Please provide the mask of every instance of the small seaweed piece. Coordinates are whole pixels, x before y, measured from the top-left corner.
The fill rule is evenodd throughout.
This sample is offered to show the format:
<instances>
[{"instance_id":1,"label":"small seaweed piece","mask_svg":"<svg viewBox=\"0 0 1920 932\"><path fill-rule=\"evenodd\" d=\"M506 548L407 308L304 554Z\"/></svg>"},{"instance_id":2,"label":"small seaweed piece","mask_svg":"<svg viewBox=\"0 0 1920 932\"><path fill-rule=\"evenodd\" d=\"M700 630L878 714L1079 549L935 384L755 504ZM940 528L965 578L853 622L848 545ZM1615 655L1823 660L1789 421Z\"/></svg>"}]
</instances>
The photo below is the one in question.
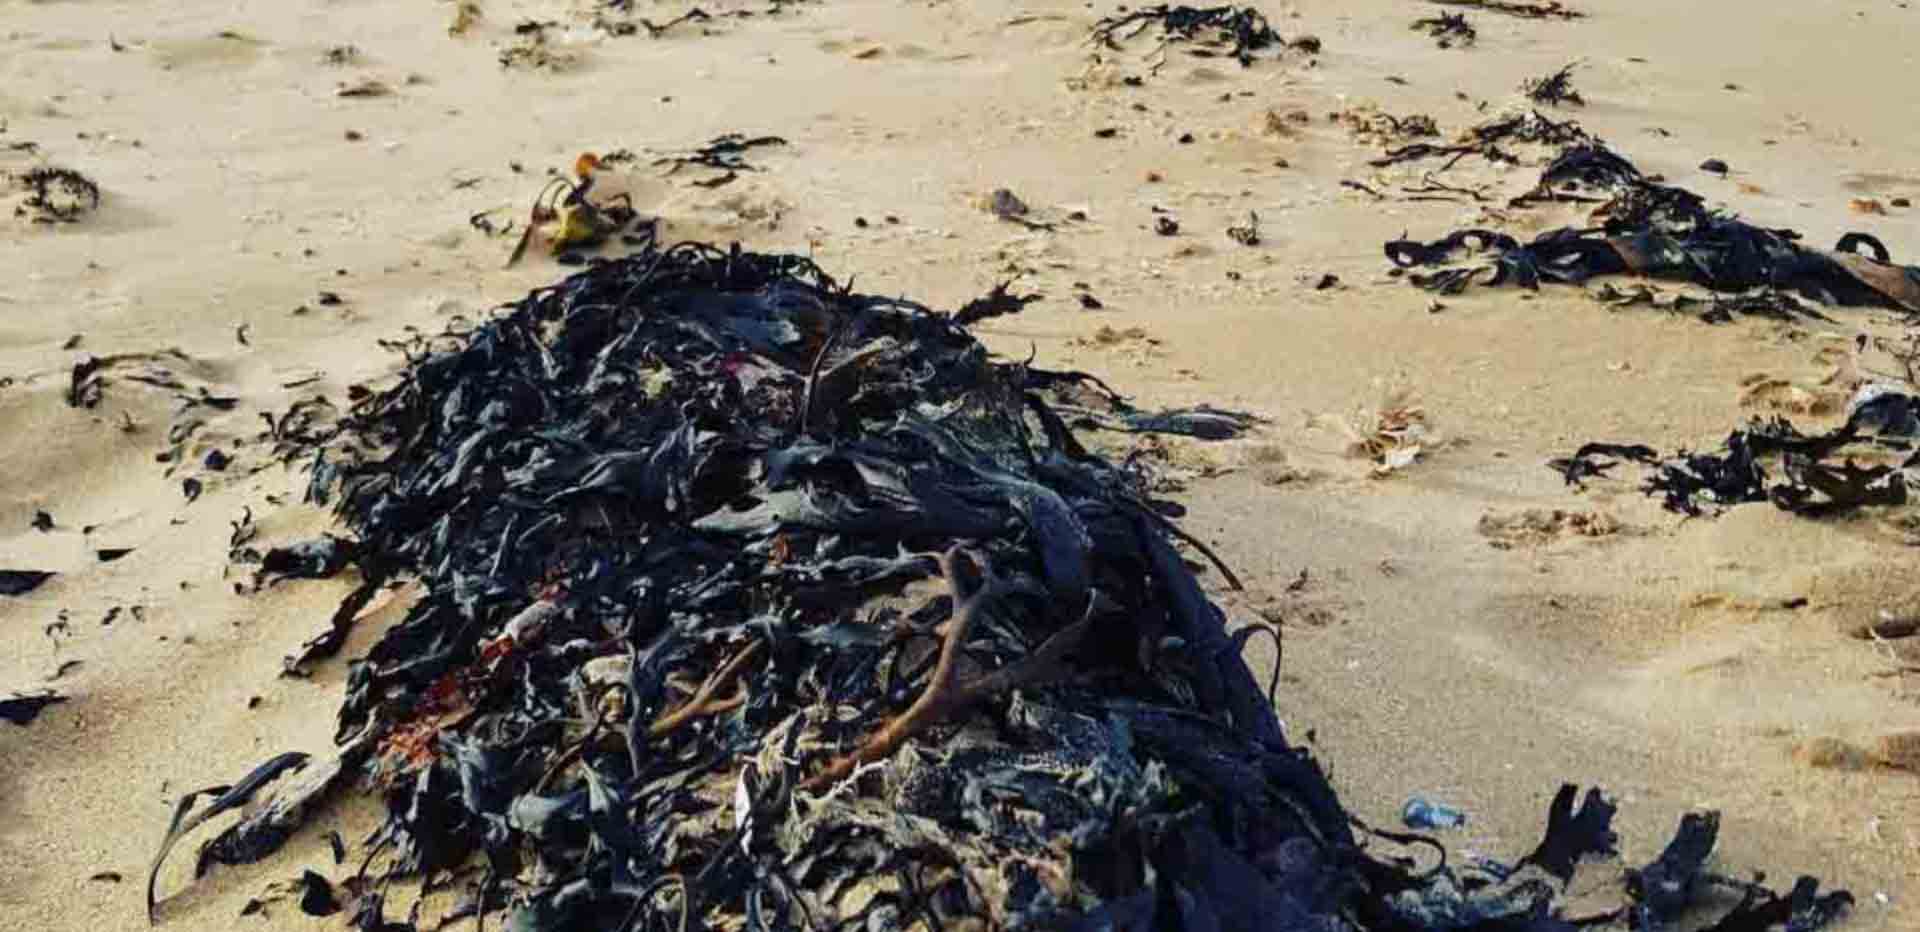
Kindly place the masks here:
<instances>
[{"instance_id":1,"label":"small seaweed piece","mask_svg":"<svg viewBox=\"0 0 1920 932\"><path fill-rule=\"evenodd\" d=\"M1410 28L1417 31L1422 31L1436 40L1436 45L1441 48L1450 48L1457 44L1463 47L1474 45L1478 32L1464 14L1456 13L1442 13L1436 17L1424 17L1413 21Z\"/></svg>"},{"instance_id":2,"label":"small seaweed piece","mask_svg":"<svg viewBox=\"0 0 1920 932\"><path fill-rule=\"evenodd\" d=\"M264 787L287 773L304 767L310 759L308 755L298 752L287 752L270 759L257 767L234 785L217 785L186 793L177 803L173 817L150 870L146 894L146 907L150 924L157 921L156 889L158 873L171 849L181 838L214 816L244 806ZM202 796L214 796L213 802L206 808L195 813L195 804Z\"/></svg>"},{"instance_id":3,"label":"small seaweed piece","mask_svg":"<svg viewBox=\"0 0 1920 932\"><path fill-rule=\"evenodd\" d=\"M1204 46L1189 51L1195 57L1210 57L1215 53L1209 48L1229 47L1228 54L1244 67L1251 66L1255 52L1285 44L1262 13L1249 7L1222 6L1202 8L1161 4L1102 18L1092 28L1092 40L1106 47L1116 49L1151 26L1159 25L1164 43L1189 42ZM1301 40L1310 43L1309 52L1318 50L1318 40Z\"/></svg>"},{"instance_id":4,"label":"small seaweed piece","mask_svg":"<svg viewBox=\"0 0 1920 932\"><path fill-rule=\"evenodd\" d=\"M28 694L17 694L5 699L0 699L0 718L18 726L24 727L34 721L47 707L68 701L68 697L58 694L51 690L46 690L38 693Z\"/></svg>"},{"instance_id":5,"label":"small seaweed piece","mask_svg":"<svg viewBox=\"0 0 1920 932\"><path fill-rule=\"evenodd\" d=\"M27 594L38 588L57 574L52 572L25 570L0 570L0 595L9 596L17 596Z\"/></svg>"},{"instance_id":6,"label":"small seaweed piece","mask_svg":"<svg viewBox=\"0 0 1920 932\"><path fill-rule=\"evenodd\" d=\"M1041 299L1043 295L1036 293L1018 294L1011 291L1011 287L1017 282L1017 278L998 283L986 295L973 299L956 311L953 316L954 322L962 326L968 326L986 319L1018 313L1028 305Z\"/></svg>"},{"instance_id":7,"label":"small seaweed piece","mask_svg":"<svg viewBox=\"0 0 1920 932\"><path fill-rule=\"evenodd\" d=\"M75 170L52 166L40 166L17 176L17 182L27 189L29 196L16 211L16 215L27 217L37 223L76 222L85 214L98 209L101 199L101 190L95 182Z\"/></svg>"},{"instance_id":8,"label":"small seaweed piece","mask_svg":"<svg viewBox=\"0 0 1920 932\"><path fill-rule=\"evenodd\" d=\"M1572 63L1545 77L1530 79L1523 83L1522 89L1528 98L1535 102L1555 106L1565 103L1582 106L1586 103L1581 94L1572 86L1571 75L1578 63Z\"/></svg>"}]
</instances>

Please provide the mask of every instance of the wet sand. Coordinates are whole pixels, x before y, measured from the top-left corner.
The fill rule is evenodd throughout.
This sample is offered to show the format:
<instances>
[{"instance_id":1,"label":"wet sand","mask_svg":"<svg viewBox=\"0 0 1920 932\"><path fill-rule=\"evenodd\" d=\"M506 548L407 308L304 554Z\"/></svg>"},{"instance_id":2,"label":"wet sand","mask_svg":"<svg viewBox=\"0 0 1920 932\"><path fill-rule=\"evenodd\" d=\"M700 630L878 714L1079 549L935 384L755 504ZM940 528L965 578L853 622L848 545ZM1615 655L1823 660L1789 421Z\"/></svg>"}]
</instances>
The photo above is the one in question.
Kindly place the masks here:
<instances>
[{"instance_id":1,"label":"wet sand","mask_svg":"<svg viewBox=\"0 0 1920 932\"><path fill-rule=\"evenodd\" d=\"M1365 163L1380 148L1326 115L1359 107L1431 115L1448 135L1518 103L1518 84L1571 62L1588 106L1563 110L1638 162L1764 225L1793 227L1821 245L1854 228L1877 234L1903 262L1920 255L1920 210L1854 213L1850 199L1920 197L1920 125L1909 119L1920 12L1895 3L1578 2L1587 19L1530 21L1471 11L1475 46L1442 50L1406 24L1440 7L1382 0L1263 7L1285 36L1316 35L1324 49L1240 66L1176 55L1137 88L1088 71L1087 27L1099 13L1075 3L830 2L648 38L596 36L588 3L494 3L459 37L450 3L168 4L0 1L0 171L53 162L98 179L106 198L83 222L46 228L0 214L0 449L0 566L62 573L30 596L0 599L0 691L52 686L73 697L27 728L0 728L0 926L52 930L137 928L144 872L180 792L233 779L274 752L327 749L346 664L324 663L311 681L277 678L281 657L318 629L351 581L300 582L241 597L225 564L229 523L251 507L270 542L317 534L327 517L295 506L304 477L278 467L252 473L260 413L394 371L376 340L478 314L562 273L544 254L502 269L512 239L485 236L468 217L519 218L547 175L586 151L640 154L608 179L679 237L800 251L862 288L952 308L1014 273L1047 300L978 328L996 350L1095 372L1149 404L1218 403L1270 417L1260 437L1224 446L1169 445L1195 530L1237 568L1251 591L1220 595L1241 618L1270 613L1286 624L1279 711L1296 736L1311 732L1348 805L1384 824L1411 793L1431 794L1471 813L1457 847L1512 858L1536 842L1548 800L1561 781L1602 785L1620 797L1625 861L1648 859L1691 806L1725 809L1722 868L1811 873L1856 891L1856 929L1920 927L1920 777L1803 767L1791 749L1816 736L1859 742L1920 723L1920 680L1885 677L1887 650L1839 630L1917 599L1901 515L1881 511L1815 522L1757 505L1683 522L1617 480L1576 493L1542 464L1592 439L1710 447L1741 417L1740 383L1752 374L1818 380L1825 348L1900 329L1886 312L1838 308L1832 324L1704 323L1643 307L1611 309L1569 288L1432 298L1385 275L1382 241L1493 222L1473 203L1380 202L1339 182L1388 183ZM185 857L161 874L166 928L314 928L290 903L261 920L233 918L267 884L328 863L326 830L355 839L373 825L367 802L347 799L321 815L277 858L189 883ZM75 356L170 351L185 391L240 398L233 411L208 410L184 457L251 449L228 473L159 463L177 394L118 377L93 410L65 404ZM1343 438L1308 421L1373 401L1383 383L1412 386L1447 443L1384 481L1342 454ZM731 130L786 137L732 185L707 190L648 163ZM1621 529L1603 536L1510 533L1511 517L1528 509L1605 512ZM1050 235L996 221L978 202L1002 186L1041 210L1089 216ZM525 19L551 20L548 68L503 68L498 58ZM1510 197L1538 174L1530 165L1453 174ZM1542 230L1580 216L1559 207L1504 212L1507 230ZM1263 243L1245 248L1224 233L1257 211ZM390 604L362 623L347 657L399 610ZM341 98L338 88L370 78L390 94ZM1181 236L1155 236L1156 206L1179 218ZM1144 39L1116 59L1141 74ZM639 3L659 23L685 6ZM188 474L207 482L197 502L181 495ZM1076 282L1105 306L1082 309Z\"/></svg>"}]
</instances>

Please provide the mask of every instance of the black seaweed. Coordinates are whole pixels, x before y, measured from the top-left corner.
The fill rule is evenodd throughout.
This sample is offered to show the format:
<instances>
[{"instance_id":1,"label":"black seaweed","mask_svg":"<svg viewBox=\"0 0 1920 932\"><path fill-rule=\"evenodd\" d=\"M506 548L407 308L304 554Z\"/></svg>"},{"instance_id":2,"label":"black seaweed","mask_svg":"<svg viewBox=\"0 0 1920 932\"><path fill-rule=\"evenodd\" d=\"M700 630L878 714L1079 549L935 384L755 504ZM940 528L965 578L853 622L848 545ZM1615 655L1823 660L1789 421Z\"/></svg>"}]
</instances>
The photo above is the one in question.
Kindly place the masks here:
<instances>
[{"instance_id":1,"label":"black seaweed","mask_svg":"<svg viewBox=\"0 0 1920 932\"><path fill-rule=\"evenodd\" d=\"M33 694L19 694L0 700L0 718L18 726L25 726L33 722L47 707L68 701L69 698L48 690Z\"/></svg>"},{"instance_id":2,"label":"black seaweed","mask_svg":"<svg viewBox=\"0 0 1920 932\"><path fill-rule=\"evenodd\" d=\"M1661 497L1667 510L1690 516L1704 516L1709 507L1770 501L1782 510L1813 517L1838 513L1865 506L1903 505L1907 500L1906 470L1920 464L1920 454L1910 455L1898 465L1857 465L1853 455L1908 449L1914 432L1913 411L1920 402L1905 393L1887 392L1864 404L1856 404L1845 424L1824 434L1804 435L1786 418L1757 419L1733 431L1717 451L1709 453L1682 451L1664 458L1644 445L1586 444L1571 457L1550 460L1549 465L1577 487L1584 478L1605 476L1619 458L1639 462L1652 470L1641 491Z\"/></svg>"},{"instance_id":3,"label":"black seaweed","mask_svg":"<svg viewBox=\"0 0 1920 932\"><path fill-rule=\"evenodd\" d=\"M509 911L515 929L1020 927L1377 930L1541 928L1576 861L1611 850L1611 802L1563 790L1543 841L1511 884L1490 888L1369 852L1315 759L1291 742L1239 652L1256 628L1229 635L1177 542L1213 558L1163 516L1142 462L1113 463L1087 450L1075 428L1238 436L1253 419L1217 410L1138 411L1093 377L992 358L955 317L902 300L853 293L803 257L649 243L635 255L597 264L408 359L396 386L360 399L322 440L364 582L335 615L351 619L384 578L412 576L421 595L350 670L332 762L309 768L203 850L200 864L248 862L271 852L331 788L362 778L383 793L387 815L349 889L355 928L394 930L378 890L393 876L444 878L484 857L486 873L462 914ZM197 795L218 794L212 812L236 806L303 757L273 760L238 786L188 795L160 854L208 815L184 819Z\"/></svg>"},{"instance_id":4,"label":"black seaweed","mask_svg":"<svg viewBox=\"0 0 1920 932\"><path fill-rule=\"evenodd\" d=\"M17 596L30 593L55 576L55 573L43 571L15 570L0 570L0 596Z\"/></svg>"},{"instance_id":5,"label":"black seaweed","mask_svg":"<svg viewBox=\"0 0 1920 932\"><path fill-rule=\"evenodd\" d=\"M1199 57L1211 57L1221 49L1244 66L1251 66L1257 52L1286 45L1261 12L1247 7L1221 6L1201 8L1161 4L1104 17L1094 24L1091 38L1102 46L1118 50L1126 42L1151 27L1159 26L1163 43L1193 43L1189 54ZM1318 51L1318 40L1303 39L1305 51Z\"/></svg>"},{"instance_id":6,"label":"black seaweed","mask_svg":"<svg viewBox=\"0 0 1920 932\"><path fill-rule=\"evenodd\" d=\"M40 223L76 222L84 215L98 209L102 193L95 182L75 170L50 166L35 167L16 177L17 183L26 188L29 196L16 210L16 214Z\"/></svg>"},{"instance_id":7,"label":"black seaweed","mask_svg":"<svg viewBox=\"0 0 1920 932\"><path fill-rule=\"evenodd\" d=\"M1485 230L1461 230L1429 243L1403 238L1384 244L1386 258L1402 269L1439 267L1437 271L1407 274L1412 285L1451 295L1475 285L1513 284L1532 289L1544 283L1581 284L1596 277L1629 273L1692 282L1718 292L1788 292L1828 304L1880 306L1920 313L1920 266L1894 266L1884 245L1867 234L1848 233L1828 252L1802 246L1794 231L1760 227L1706 207L1703 198L1685 189L1662 184L1596 140L1583 139L1566 147L1543 171L1535 190L1514 200L1516 205L1541 200L1589 200L1599 202L1600 226L1549 230L1524 244L1507 234ZM1467 252L1490 252L1489 263L1478 266L1453 264Z\"/></svg>"}]
</instances>

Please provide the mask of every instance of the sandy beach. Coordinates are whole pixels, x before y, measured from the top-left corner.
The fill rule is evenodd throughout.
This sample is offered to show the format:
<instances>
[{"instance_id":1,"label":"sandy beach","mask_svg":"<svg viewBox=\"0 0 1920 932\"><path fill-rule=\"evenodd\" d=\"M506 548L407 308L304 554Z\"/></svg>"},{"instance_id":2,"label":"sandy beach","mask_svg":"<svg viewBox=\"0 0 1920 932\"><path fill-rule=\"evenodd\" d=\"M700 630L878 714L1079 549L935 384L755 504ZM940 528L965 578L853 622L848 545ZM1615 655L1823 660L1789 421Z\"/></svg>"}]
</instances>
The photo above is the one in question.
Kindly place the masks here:
<instances>
[{"instance_id":1,"label":"sandy beach","mask_svg":"<svg viewBox=\"0 0 1920 932\"><path fill-rule=\"evenodd\" d=\"M1920 612L1912 505L1811 520L1759 503L1686 520L1639 493L1630 470L1577 491L1544 464L1592 439L1709 449L1758 408L1742 394L1757 375L1815 387L1858 335L1900 338L1907 321L1885 309L1823 307L1828 320L1708 322L1646 306L1609 307L1575 287L1483 288L1437 299L1389 274L1382 243L1484 225L1523 235L1579 220L1582 205L1501 206L1536 178L1545 149L1522 147L1523 165L1466 165L1447 178L1499 195L1488 202L1377 197L1421 171L1369 166L1388 140L1360 126L1366 113L1431 116L1445 137L1525 103L1521 83L1569 65L1585 105L1557 108L1639 164L1764 227L1791 227L1822 246L1855 229L1876 235L1904 263L1919 256L1920 139L1911 80L1920 61L1920 9L1889 0L1818 4L1572 0L1584 19L1526 19L1469 9L1477 40L1445 49L1408 22L1452 8L1385 0L1260 4L1283 36L1318 40L1251 65L1173 54L1147 78L1150 40L1093 60L1087 29L1111 7L1048 0L703 2L709 22L610 36L591 2L482 0L464 29L458 3L132 4L99 0L0 0L0 174L57 164L99 183L100 206L74 223L34 224L0 177L0 569L56 571L45 587L0 601L0 693L54 688L70 698L24 728L0 724L0 929L94 931L141 927L143 878L181 792L231 780L273 753L329 749L346 663L405 608L397 597L371 608L342 655L306 679L280 678L281 658L321 627L352 581L301 581L239 595L226 549L233 522L250 509L266 541L289 542L329 528L327 513L299 505L305 474L273 462L256 443L263 413L393 374L400 359L377 342L479 315L567 272L542 248L505 267L526 204L581 152L618 153L600 183L663 223L666 236L804 253L862 290L953 308L1010 278L1045 299L974 329L996 352L1096 374L1149 406L1209 403L1266 417L1255 437L1221 445L1166 443L1189 528L1239 572L1247 592L1207 579L1230 612L1284 625L1279 715L1324 760L1347 806L1383 825L1416 793L1469 813L1450 845L1505 858L1531 847L1559 784L1600 785L1619 798L1624 862L1650 859L1686 810L1722 809L1721 870L1815 875L1856 895L1850 930L1920 929L1920 774L1889 767L1815 767L1794 750L1827 738L1863 747L1919 724L1918 647L1846 636L1881 613ZM164 929L325 928L289 904L234 918L267 884L331 862L326 832L357 840L378 822L373 802L352 796L325 809L275 858L192 881L186 856L161 873ZM1328 426L1397 387L1413 391L1441 441L1382 479ZM652 163L730 132L782 137L722 187ZM67 403L75 359L122 355L97 407ZM1007 223L981 206L1004 187L1043 217L1086 215L1051 232ZM158 461L186 396L200 425L175 462ZM629 18L665 23L689 5L636 0ZM1261 242L1243 246L1225 232L1252 214ZM173 374L170 388L130 378L153 365ZM215 449L237 457L224 472L201 468Z\"/></svg>"}]
</instances>

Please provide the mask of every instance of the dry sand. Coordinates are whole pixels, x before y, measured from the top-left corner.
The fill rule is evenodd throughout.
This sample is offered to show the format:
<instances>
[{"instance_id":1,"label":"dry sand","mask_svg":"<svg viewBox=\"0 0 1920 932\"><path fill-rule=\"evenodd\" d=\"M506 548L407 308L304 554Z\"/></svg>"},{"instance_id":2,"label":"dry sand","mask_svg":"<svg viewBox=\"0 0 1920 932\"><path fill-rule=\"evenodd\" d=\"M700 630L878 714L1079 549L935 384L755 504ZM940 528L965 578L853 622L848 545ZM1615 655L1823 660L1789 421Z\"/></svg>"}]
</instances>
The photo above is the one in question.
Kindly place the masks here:
<instances>
[{"instance_id":1,"label":"dry sand","mask_svg":"<svg viewBox=\"0 0 1920 932\"><path fill-rule=\"evenodd\" d=\"M1813 523L1758 505L1713 520L1677 521L1617 481L1578 496L1541 464L1590 438L1708 446L1736 419L1745 376L1817 377L1816 352L1859 331L1890 332L1886 314L1843 309L1832 326L1706 325L1644 308L1609 310L1571 290L1475 292L1429 314L1427 296L1386 278L1379 244L1404 230L1430 237L1478 217L1469 204L1376 202L1342 187L1376 150L1324 116L1358 104L1433 115L1449 133L1513 102L1518 82L1579 59L1580 120L1642 164L1764 223L1799 228L1815 243L1866 228L1909 262L1920 252L1920 210L1852 215L1849 198L1920 197L1920 124L1912 120L1920 12L1906 3L1575 0L1589 19L1533 22L1475 13L1477 47L1443 50L1406 27L1428 4L1374 0L1264 5L1282 33L1318 35L1325 51L1242 68L1177 56L1142 88L1085 86L1089 7L1067 2L838 0L655 38L600 39L581 29L589 3L482 1L478 24L453 38L451 3L0 2L0 170L53 161L99 179L106 202L82 223L50 229L0 217L0 564L64 574L28 598L0 599L0 689L33 687L76 659L54 685L73 697L27 729L0 726L0 928L91 931L139 927L141 878L180 792L232 779L275 751L326 749L345 664L305 681L275 678L281 656L316 629L349 583L301 583L242 598L224 573L227 523L251 506L274 541L318 532L323 516L267 502L299 484L282 469L221 474L192 505L161 463L173 394L122 379L94 411L63 403L75 355L183 350L188 387L241 398L190 443L188 460L256 433L259 414L393 370L374 340L483 311L559 274L544 255L503 271L507 243L468 227L478 210L516 217L549 172L585 150L675 151L731 130L783 134L792 145L755 156L766 171L709 191L639 164L620 179L670 234L807 252L860 287L953 307L1018 268L1047 301L980 328L996 349L1096 371L1150 403L1213 402L1268 414L1272 428L1250 444L1171 453L1191 468L1189 526L1216 544L1254 590L1228 603L1287 621L1281 714L1297 735L1311 730L1349 805L1385 824L1408 793L1431 793L1472 813L1459 846L1512 858L1538 838L1547 799L1562 780L1601 784L1620 796L1627 860L1648 858L1690 806L1726 809L1721 862L1728 871L1810 872L1856 891L1855 929L1920 929L1920 778L1802 767L1790 749L1813 736L1860 741L1920 722L1920 680L1877 677L1889 655L1837 629L1916 598L1906 531L1884 513ZM365 832L371 808L349 801L325 813L278 859L189 883L185 857L162 875L167 928L311 927L290 905L261 920L233 918L265 884L327 861L324 831ZM1307 414L1352 410L1387 380L1413 385L1450 445L1389 480L1371 480ZM997 222L976 201L1002 185L1046 211L1086 210L1090 221L1049 236ZM496 58L521 20L561 21L550 46L571 68L504 69ZM1599 538L1509 518L1527 509L1605 512L1622 530ZM1253 209L1266 241L1250 250L1222 235ZM1524 168L1475 176L1512 194L1531 176ZM1263 132L1267 111L1312 116L1281 136ZM339 98L336 87L372 77L388 96ZM1154 205L1178 215L1183 236L1153 236ZM1549 210L1512 218L1516 229L1572 219ZM1080 310L1072 284L1086 282L1106 310ZM638 0L639 13L661 22L683 8ZM1726 179L1693 168L1710 156L1733 166ZM96 547L136 547L124 560L98 563ZM1101 325L1147 337L1088 341ZM51 534L28 527L40 507L59 522Z\"/></svg>"}]
</instances>

